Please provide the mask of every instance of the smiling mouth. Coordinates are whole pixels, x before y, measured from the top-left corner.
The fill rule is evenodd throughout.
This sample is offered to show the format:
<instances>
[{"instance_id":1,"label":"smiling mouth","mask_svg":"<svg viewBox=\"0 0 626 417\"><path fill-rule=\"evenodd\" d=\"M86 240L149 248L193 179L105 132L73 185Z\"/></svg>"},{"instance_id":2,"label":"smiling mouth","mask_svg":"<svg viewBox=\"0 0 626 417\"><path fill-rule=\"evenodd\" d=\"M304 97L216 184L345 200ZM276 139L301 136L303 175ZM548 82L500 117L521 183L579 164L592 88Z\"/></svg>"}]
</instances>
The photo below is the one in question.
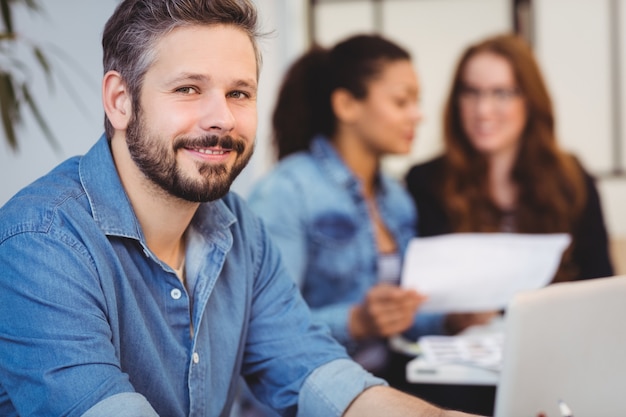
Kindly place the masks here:
<instances>
[{"instance_id":1,"label":"smiling mouth","mask_svg":"<svg viewBox=\"0 0 626 417\"><path fill-rule=\"evenodd\" d=\"M242 154L245 150L246 145L244 141L235 139L232 136L228 135L221 137L214 135L208 135L203 137L193 138L180 138L174 145L174 152L182 149L207 157L212 157L216 158L230 155L231 153Z\"/></svg>"},{"instance_id":2,"label":"smiling mouth","mask_svg":"<svg viewBox=\"0 0 626 417\"><path fill-rule=\"evenodd\" d=\"M192 148L190 149L196 152L208 155L223 155L227 153L229 153L232 151L229 149L216 149L196 148Z\"/></svg>"}]
</instances>

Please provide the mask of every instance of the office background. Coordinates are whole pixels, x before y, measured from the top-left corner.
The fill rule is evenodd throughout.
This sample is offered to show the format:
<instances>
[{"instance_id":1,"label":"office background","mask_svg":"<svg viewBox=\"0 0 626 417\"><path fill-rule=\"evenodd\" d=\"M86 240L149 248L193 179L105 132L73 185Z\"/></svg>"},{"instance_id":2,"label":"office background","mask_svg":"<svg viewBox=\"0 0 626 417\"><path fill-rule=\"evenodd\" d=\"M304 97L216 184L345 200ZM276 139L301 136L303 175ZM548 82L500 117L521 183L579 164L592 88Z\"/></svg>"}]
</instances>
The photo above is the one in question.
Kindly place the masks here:
<instances>
[{"instance_id":1,"label":"office background","mask_svg":"<svg viewBox=\"0 0 626 417\"><path fill-rule=\"evenodd\" d=\"M626 0L255 0L260 10L262 28L268 33L260 43L264 56L259 95L259 124L255 157L234 185L235 190L246 196L251 185L271 167L274 161L269 135L269 125L275 94L285 69L313 40L325 46L358 31L378 31L403 45L412 52L423 87L422 98L425 119L418 129L416 143L410 156L386 158L383 169L400 178L411 164L431 157L441 150L440 113L456 60L467 44L496 32L520 29L532 42L555 102L559 138L563 146L576 154L597 178L618 270L626 273L626 123ZM53 3L41 1L44 13L34 14L24 9L16 9L16 29L25 40L41 45L51 61L54 81L51 89L27 47L16 51L28 65L26 77L46 119L60 144L57 151L49 144L30 113L25 111L19 134L19 149L13 152L3 139L0 148L0 205L16 192L66 158L87 151L103 131L103 114L100 97L100 84L102 72L100 36L105 22L117 4L118 0L57 0Z\"/></svg>"}]
</instances>

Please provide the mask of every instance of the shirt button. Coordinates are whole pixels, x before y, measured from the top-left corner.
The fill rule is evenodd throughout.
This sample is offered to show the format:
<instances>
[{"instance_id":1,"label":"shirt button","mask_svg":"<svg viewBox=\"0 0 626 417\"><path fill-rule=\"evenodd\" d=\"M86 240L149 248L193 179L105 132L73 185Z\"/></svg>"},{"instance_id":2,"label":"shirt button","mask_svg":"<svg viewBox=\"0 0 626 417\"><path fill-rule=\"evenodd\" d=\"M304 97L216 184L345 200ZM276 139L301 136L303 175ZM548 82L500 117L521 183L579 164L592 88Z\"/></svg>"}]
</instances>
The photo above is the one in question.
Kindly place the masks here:
<instances>
[{"instance_id":1,"label":"shirt button","mask_svg":"<svg viewBox=\"0 0 626 417\"><path fill-rule=\"evenodd\" d=\"M175 300L177 300L181 298L182 294L181 290L177 288L173 288L170 293L171 297Z\"/></svg>"},{"instance_id":2,"label":"shirt button","mask_svg":"<svg viewBox=\"0 0 626 417\"><path fill-rule=\"evenodd\" d=\"M199 362L199 354L196 352L194 352L192 356L192 360L194 364L198 364Z\"/></svg>"}]
</instances>

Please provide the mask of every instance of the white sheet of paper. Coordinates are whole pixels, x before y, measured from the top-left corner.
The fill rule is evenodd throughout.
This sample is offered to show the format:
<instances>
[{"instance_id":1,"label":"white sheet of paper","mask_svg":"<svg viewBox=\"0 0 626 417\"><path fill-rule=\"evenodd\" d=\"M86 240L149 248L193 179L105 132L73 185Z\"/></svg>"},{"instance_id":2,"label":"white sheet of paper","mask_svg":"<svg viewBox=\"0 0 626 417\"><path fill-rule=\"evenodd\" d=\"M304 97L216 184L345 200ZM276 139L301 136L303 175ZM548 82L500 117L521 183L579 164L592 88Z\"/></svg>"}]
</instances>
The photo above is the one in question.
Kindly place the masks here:
<instances>
[{"instance_id":1,"label":"white sheet of paper","mask_svg":"<svg viewBox=\"0 0 626 417\"><path fill-rule=\"evenodd\" d=\"M503 309L517 292L544 287L551 281L559 265L563 252L572 240L568 234L469 233L460 233L429 237L413 238L409 245L403 267L401 285L406 288L412 288L429 297L421 307L419 311L446 312L467 312L497 310Z\"/></svg>"}]
</instances>

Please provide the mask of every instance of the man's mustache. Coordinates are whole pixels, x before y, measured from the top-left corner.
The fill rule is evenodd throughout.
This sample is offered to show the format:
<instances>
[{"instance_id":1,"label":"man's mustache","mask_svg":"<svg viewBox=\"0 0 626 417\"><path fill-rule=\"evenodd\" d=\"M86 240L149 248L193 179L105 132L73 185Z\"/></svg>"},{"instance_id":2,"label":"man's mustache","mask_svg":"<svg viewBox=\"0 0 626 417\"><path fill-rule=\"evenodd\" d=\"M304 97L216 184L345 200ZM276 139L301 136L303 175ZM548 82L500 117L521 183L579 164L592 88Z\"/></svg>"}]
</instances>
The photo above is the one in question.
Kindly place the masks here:
<instances>
[{"instance_id":1,"label":"man's mustache","mask_svg":"<svg viewBox=\"0 0 626 417\"><path fill-rule=\"evenodd\" d=\"M244 141L239 139L235 139L229 135L224 136L210 135L197 138L181 138L176 141L174 145L174 150L176 151L182 148L186 148L190 149L197 148L219 147L226 150L232 150L238 153L242 153L244 150L246 145Z\"/></svg>"}]
</instances>

